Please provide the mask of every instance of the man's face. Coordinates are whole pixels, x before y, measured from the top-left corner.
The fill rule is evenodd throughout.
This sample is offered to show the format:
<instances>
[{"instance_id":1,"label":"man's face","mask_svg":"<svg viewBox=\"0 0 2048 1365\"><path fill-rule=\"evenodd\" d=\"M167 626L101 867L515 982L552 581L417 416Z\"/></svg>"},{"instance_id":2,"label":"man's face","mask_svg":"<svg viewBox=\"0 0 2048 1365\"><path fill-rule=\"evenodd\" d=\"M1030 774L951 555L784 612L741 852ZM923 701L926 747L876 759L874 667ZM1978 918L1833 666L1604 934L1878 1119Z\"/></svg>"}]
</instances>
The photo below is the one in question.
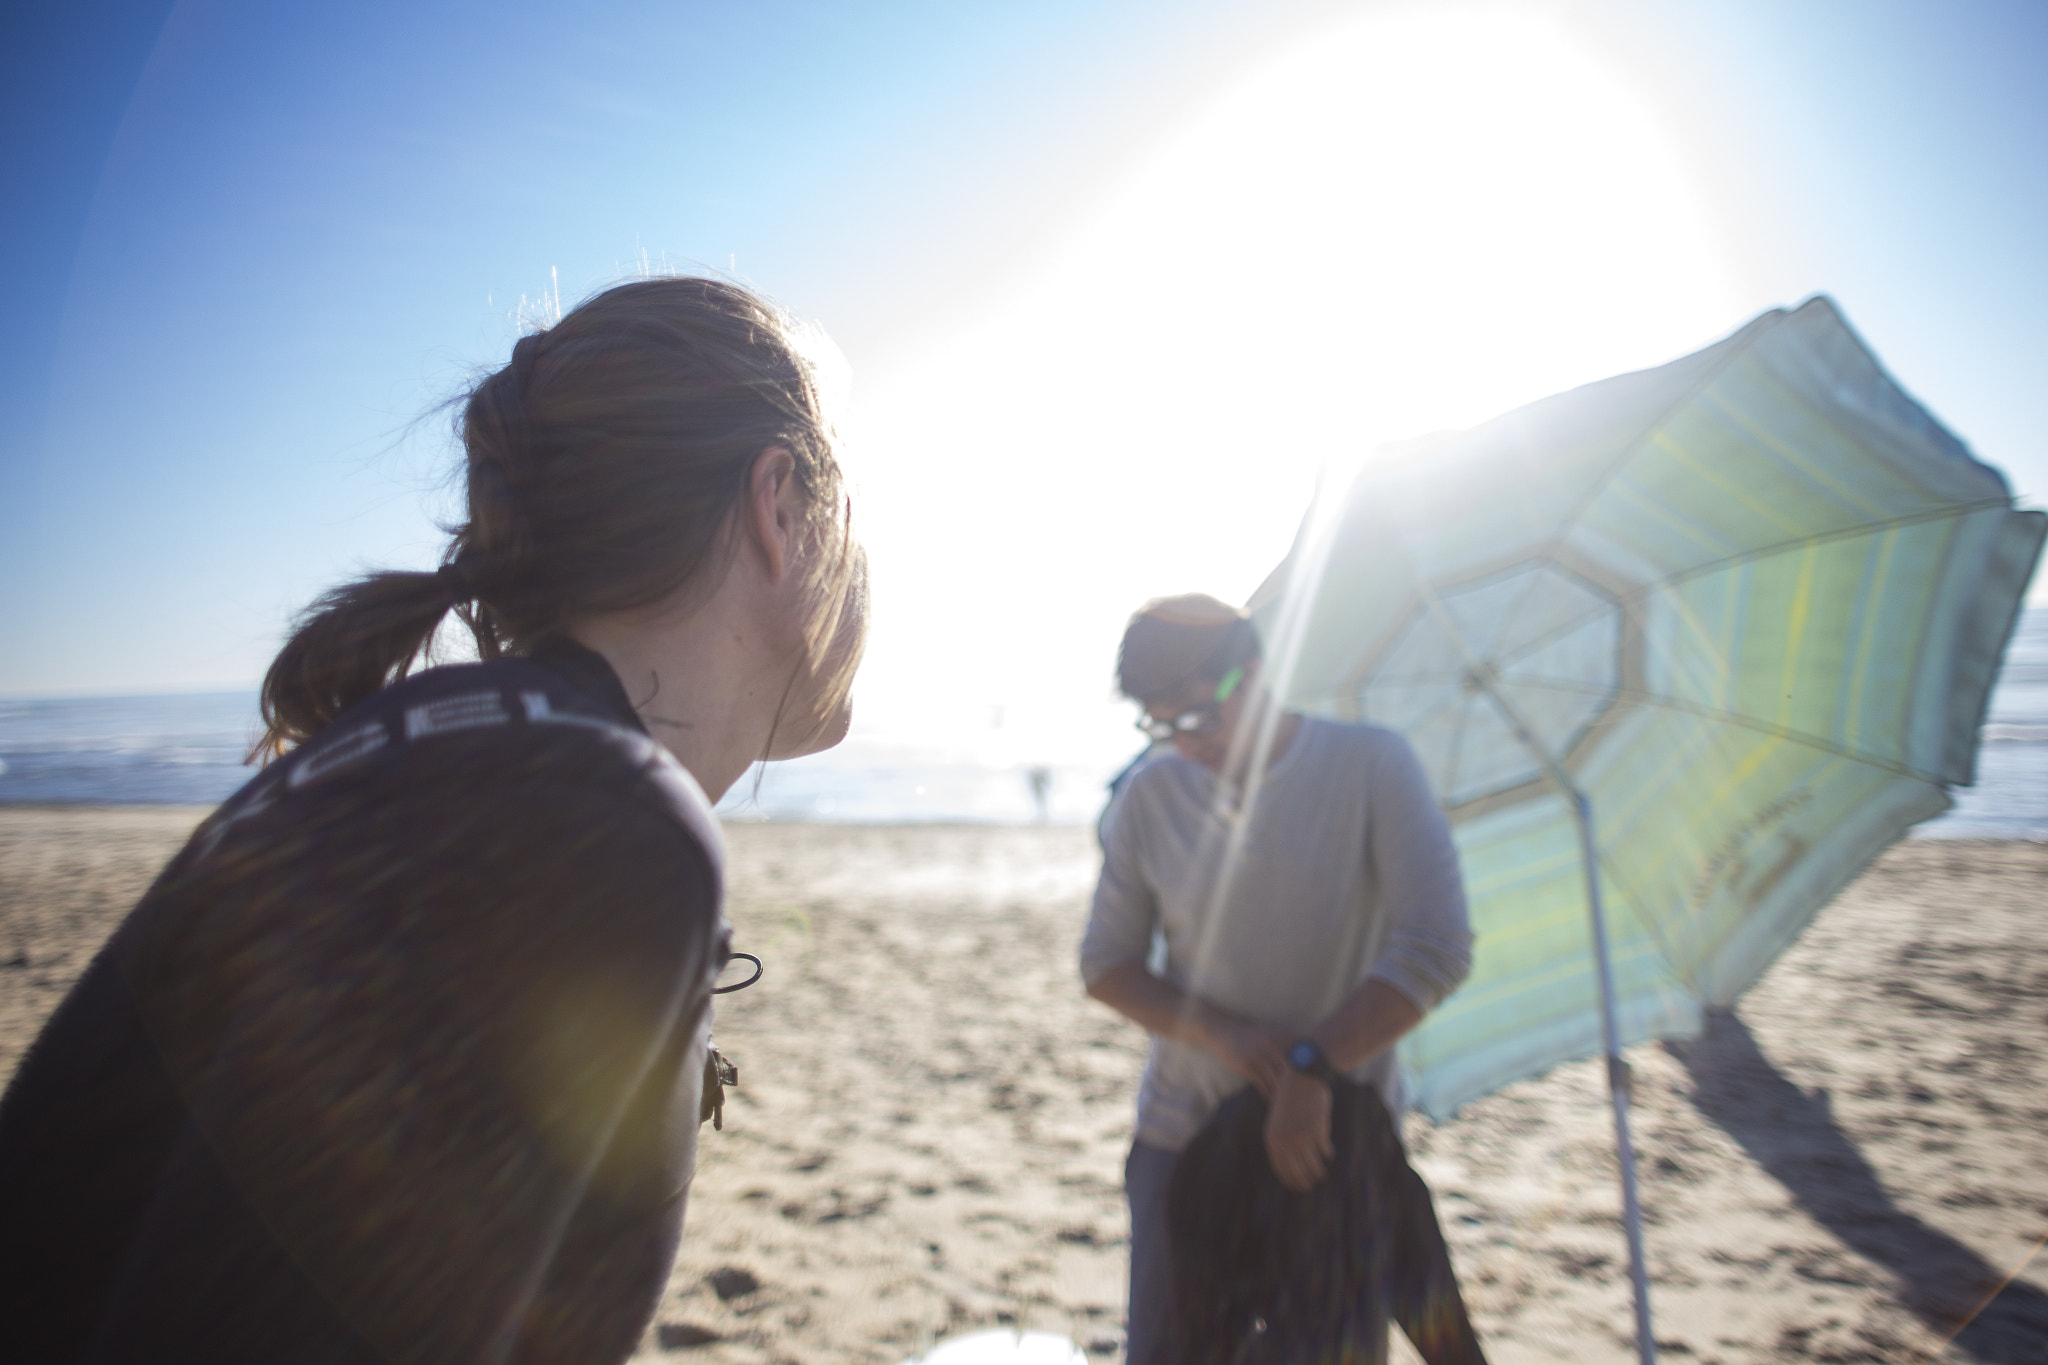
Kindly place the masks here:
<instances>
[{"instance_id":1,"label":"man's face","mask_svg":"<svg viewBox=\"0 0 2048 1365\"><path fill-rule=\"evenodd\" d=\"M1251 691L1253 665L1248 666L1242 680L1220 704L1216 699L1221 679L1194 677L1145 704L1146 714L1155 721L1170 722L1190 712L1214 715L1213 723L1195 731L1178 731L1171 741L1179 755L1214 772L1222 772L1246 709L1246 700Z\"/></svg>"}]
</instances>

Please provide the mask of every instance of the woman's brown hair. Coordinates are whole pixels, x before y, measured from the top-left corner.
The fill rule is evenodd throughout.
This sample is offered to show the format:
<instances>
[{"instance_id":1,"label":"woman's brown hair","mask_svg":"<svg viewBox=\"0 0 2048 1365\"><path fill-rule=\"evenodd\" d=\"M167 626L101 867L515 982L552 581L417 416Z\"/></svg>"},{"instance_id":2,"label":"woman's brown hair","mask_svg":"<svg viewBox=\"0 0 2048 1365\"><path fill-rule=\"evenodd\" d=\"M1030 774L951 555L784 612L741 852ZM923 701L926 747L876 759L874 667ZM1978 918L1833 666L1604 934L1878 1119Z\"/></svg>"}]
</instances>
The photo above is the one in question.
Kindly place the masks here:
<instances>
[{"instance_id":1,"label":"woman's brown hair","mask_svg":"<svg viewBox=\"0 0 2048 1365\"><path fill-rule=\"evenodd\" d=\"M461 405L468 517L453 529L438 572L376 572L326 592L307 609L269 669L260 696L266 731L255 752L268 759L303 741L422 660L450 610L467 626L482 659L521 653L580 619L649 606L722 567L734 547L732 517L756 458L770 446L789 450L808 510L806 661L822 706L836 706L850 687L866 619L866 574L813 363L805 357L789 318L743 287L707 278L675 277L625 283L587 299L549 328L520 338L507 365L478 382Z\"/></svg>"}]
</instances>

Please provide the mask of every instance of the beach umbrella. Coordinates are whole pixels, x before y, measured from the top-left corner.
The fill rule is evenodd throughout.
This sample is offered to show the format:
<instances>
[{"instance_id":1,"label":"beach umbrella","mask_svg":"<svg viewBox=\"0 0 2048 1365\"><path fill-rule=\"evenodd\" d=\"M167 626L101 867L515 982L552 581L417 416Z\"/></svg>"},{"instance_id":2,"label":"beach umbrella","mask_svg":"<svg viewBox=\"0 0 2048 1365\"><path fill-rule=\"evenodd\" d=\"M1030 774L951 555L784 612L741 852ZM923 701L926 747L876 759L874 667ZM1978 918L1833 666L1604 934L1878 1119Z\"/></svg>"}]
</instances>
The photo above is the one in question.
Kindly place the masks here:
<instances>
[{"instance_id":1,"label":"beach umbrella","mask_svg":"<svg viewBox=\"0 0 2048 1365\"><path fill-rule=\"evenodd\" d=\"M1392 446L1319 496L1288 558L1253 598L1277 691L1295 709L1391 726L1414 744L1454 827L1477 937L1473 975L1400 1048L1410 1094L1432 1116L1575 1056L1607 1056L1642 1357L1653 1355L1621 1048L1639 1040L1695 1035L1707 1010L1732 1004L1836 892L1909 827L1949 808L1949 788L1972 782L1978 730L2048 519L2013 507L2009 487L1894 383L1825 297L1774 311L1693 356L1542 400L1473 429Z\"/></svg>"}]
</instances>

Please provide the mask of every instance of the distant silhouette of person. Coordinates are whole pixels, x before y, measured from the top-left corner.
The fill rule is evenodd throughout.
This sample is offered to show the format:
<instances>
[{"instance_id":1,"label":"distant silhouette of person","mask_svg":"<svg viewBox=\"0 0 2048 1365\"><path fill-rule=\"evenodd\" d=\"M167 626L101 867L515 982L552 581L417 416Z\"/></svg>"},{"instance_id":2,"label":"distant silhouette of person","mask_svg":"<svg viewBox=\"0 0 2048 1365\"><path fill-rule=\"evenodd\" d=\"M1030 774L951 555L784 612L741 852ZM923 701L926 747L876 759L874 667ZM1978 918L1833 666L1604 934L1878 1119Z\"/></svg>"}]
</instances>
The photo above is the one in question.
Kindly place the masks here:
<instances>
[{"instance_id":1,"label":"distant silhouette of person","mask_svg":"<svg viewBox=\"0 0 2048 1365\"><path fill-rule=\"evenodd\" d=\"M755 759L813 753L841 739L866 624L866 573L813 373L784 317L742 288L675 277L618 286L515 345L509 365L477 383L463 413L468 508L435 572L377 572L325 594L301 620L264 681L267 768L201 825L51 1018L0 1102L0 1359L26 1362L609 1362L631 1354L666 1285L694 1169L713 984L728 954L715 801ZM407 674L451 611L469 629L484 662Z\"/></svg>"},{"instance_id":2,"label":"distant silhouette of person","mask_svg":"<svg viewBox=\"0 0 2048 1365\"><path fill-rule=\"evenodd\" d=\"M1038 824L1049 824L1050 816L1049 797L1054 774L1049 767L1033 766L1026 771L1026 779L1036 811Z\"/></svg>"}]
</instances>

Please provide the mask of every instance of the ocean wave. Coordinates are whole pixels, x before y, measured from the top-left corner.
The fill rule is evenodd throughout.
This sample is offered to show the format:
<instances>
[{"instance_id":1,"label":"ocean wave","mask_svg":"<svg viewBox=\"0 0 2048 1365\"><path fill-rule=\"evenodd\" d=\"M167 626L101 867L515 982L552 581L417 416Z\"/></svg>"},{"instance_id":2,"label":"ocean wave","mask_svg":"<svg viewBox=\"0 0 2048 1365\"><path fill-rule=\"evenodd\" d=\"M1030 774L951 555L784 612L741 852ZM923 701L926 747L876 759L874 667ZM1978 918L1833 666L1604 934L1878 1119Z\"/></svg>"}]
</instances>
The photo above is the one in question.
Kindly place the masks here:
<instances>
[{"instance_id":1,"label":"ocean wave","mask_svg":"<svg viewBox=\"0 0 2048 1365\"><path fill-rule=\"evenodd\" d=\"M2048 743L2048 724L2001 722L1995 722L1984 725L1980 732L1980 743Z\"/></svg>"}]
</instances>

